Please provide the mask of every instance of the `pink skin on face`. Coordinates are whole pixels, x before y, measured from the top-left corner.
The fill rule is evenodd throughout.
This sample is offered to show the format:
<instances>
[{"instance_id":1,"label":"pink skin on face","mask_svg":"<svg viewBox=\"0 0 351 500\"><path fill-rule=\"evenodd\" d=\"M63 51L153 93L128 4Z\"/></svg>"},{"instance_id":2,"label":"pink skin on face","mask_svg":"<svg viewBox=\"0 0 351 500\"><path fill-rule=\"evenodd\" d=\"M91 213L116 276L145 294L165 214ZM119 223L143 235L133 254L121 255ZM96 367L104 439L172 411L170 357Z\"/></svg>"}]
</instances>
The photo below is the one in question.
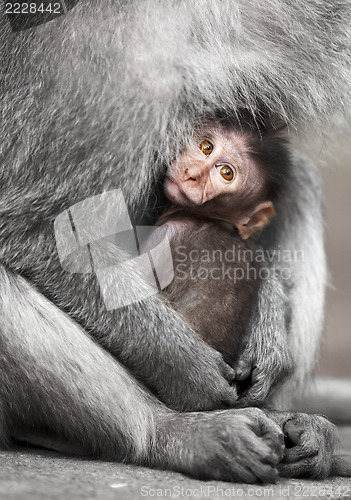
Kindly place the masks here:
<instances>
[{"instance_id":1,"label":"pink skin on face","mask_svg":"<svg viewBox=\"0 0 351 500\"><path fill-rule=\"evenodd\" d=\"M167 210L160 219L160 223L172 223L172 218L178 211L177 224L181 223L181 217L186 216L186 212L217 221L236 227L239 235L244 239L263 229L275 214L272 202L264 198L265 170L254 155L255 151L249 147L254 143L250 135L227 129L218 124L214 125L202 130L195 140L191 142L179 159L169 167L164 185L165 195L174 203Z\"/></svg>"},{"instance_id":2,"label":"pink skin on face","mask_svg":"<svg viewBox=\"0 0 351 500\"><path fill-rule=\"evenodd\" d=\"M241 133L234 131L226 131L218 124L214 126L203 130L187 148L177 161L170 166L164 185L165 194L172 202L183 207L199 207L215 199L217 208L223 206L228 214L232 206L238 208L238 203L242 199L250 199L250 195L257 193L262 186L263 179L259 167L249 154L250 151L248 137ZM203 140L210 141L213 149L208 156L199 147ZM233 180L228 180L221 175L221 170L223 166L233 170Z\"/></svg>"}]
</instances>

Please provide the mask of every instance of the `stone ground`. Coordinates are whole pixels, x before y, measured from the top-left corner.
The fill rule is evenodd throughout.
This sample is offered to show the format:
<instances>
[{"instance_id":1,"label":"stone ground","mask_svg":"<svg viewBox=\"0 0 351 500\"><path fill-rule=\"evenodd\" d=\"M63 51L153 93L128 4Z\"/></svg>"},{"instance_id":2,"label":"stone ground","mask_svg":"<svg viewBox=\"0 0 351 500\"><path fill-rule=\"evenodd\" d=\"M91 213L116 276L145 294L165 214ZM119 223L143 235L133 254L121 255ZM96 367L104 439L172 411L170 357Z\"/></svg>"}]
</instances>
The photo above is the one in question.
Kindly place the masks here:
<instances>
[{"instance_id":1,"label":"stone ground","mask_svg":"<svg viewBox=\"0 0 351 500\"><path fill-rule=\"evenodd\" d=\"M111 500L115 499L134 500L147 497L152 498L181 498L192 499L205 498L213 500L224 498L270 498L276 500L289 498L334 499L351 499L351 478L331 478L325 481L293 480L280 480L276 485L252 485L217 482L206 482L191 479L181 474L167 471L152 470L147 468L121 464L68 457L58 453L32 448L19 448L11 451L0 452L0 500L81 500ZM340 449L351 453L351 379L322 378L317 381L313 397L309 396L299 405L302 410L326 414L339 423Z\"/></svg>"}]
</instances>

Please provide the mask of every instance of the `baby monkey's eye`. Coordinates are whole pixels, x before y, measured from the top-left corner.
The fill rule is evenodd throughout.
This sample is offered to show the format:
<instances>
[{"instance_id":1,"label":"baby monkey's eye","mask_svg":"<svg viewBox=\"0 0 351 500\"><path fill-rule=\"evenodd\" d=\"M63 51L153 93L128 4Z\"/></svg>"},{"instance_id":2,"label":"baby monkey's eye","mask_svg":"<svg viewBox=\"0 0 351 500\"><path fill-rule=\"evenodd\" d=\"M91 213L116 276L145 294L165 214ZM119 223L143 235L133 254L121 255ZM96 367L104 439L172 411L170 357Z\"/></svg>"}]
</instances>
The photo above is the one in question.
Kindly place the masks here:
<instances>
[{"instance_id":1,"label":"baby monkey's eye","mask_svg":"<svg viewBox=\"0 0 351 500\"><path fill-rule=\"evenodd\" d=\"M216 167L222 178L228 181L232 181L234 178L236 174L236 172L234 168L230 165L217 165Z\"/></svg>"},{"instance_id":2,"label":"baby monkey's eye","mask_svg":"<svg viewBox=\"0 0 351 500\"><path fill-rule=\"evenodd\" d=\"M213 144L207 139L200 141L198 145L199 149L201 150L204 155L209 156L212 152L214 148Z\"/></svg>"}]
</instances>

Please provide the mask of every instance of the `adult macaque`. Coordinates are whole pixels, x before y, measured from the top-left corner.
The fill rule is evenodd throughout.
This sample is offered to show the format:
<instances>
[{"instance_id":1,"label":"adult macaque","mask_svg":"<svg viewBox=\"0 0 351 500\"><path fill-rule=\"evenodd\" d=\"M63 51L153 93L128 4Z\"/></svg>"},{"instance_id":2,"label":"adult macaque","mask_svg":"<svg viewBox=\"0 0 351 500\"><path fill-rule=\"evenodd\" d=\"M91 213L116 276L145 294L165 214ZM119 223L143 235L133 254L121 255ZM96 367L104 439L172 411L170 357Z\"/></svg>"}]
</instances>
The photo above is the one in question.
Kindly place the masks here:
<instances>
[{"instance_id":1,"label":"adult macaque","mask_svg":"<svg viewBox=\"0 0 351 500\"><path fill-rule=\"evenodd\" d=\"M333 427L324 418L289 412L265 412L256 408L217 410L237 403L237 393L231 382L235 374L217 351L199 338L186 321L159 296L113 311L106 311L94 274L70 274L61 268L54 237L54 221L64 210L92 196L121 187L131 213L139 214L147 210L147 201L184 139L195 128L199 118L219 110L226 116L246 108L259 119L263 109L300 131L310 128L328 130L333 114L351 109L350 72L351 5L343 0L277 1L212 0L167 2L148 0L114 1L82 0L64 16L32 29L12 33L3 1L0 5L0 94L1 98L0 147L0 315L0 440L6 445L14 435L36 442L56 441L57 447L130 462L181 471L197 477L251 482L275 480L279 469L284 476L326 477L332 469ZM274 319L285 295L288 345L294 369L272 403L281 408L291 407L291 397L303 388L315 362L323 320L326 271L323 238L322 192L318 172L309 161L296 155L285 198L276 202L276 216L259 237L259 242L265 250L302 251L305 258L287 263L292 278L285 290L272 288L264 281L258 297L258 317L263 329L251 335L248 348L257 359L263 359L269 346ZM256 381L255 404L264 404L283 369L271 361ZM137 290L149 286L132 266L124 266L122 281ZM282 428L290 438L289 447L284 447ZM272 267L279 256L273 255Z\"/></svg>"}]
</instances>

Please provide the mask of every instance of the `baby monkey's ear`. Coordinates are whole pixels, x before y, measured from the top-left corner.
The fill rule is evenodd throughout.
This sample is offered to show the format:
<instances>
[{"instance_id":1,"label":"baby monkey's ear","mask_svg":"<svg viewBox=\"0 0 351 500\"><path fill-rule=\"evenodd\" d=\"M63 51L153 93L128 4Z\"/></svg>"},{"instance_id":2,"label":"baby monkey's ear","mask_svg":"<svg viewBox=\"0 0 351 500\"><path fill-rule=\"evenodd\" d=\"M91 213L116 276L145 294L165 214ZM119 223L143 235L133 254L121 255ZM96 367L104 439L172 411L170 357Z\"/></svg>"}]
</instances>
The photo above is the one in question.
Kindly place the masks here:
<instances>
[{"instance_id":1,"label":"baby monkey's ear","mask_svg":"<svg viewBox=\"0 0 351 500\"><path fill-rule=\"evenodd\" d=\"M241 238L245 240L249 238L254 233L261 230L268 224L270 219L276 215L273 205L271 201L266 201L258 204L249 214L242 217L236 225L239 234Z\"/></svg>"}]
</instances>

